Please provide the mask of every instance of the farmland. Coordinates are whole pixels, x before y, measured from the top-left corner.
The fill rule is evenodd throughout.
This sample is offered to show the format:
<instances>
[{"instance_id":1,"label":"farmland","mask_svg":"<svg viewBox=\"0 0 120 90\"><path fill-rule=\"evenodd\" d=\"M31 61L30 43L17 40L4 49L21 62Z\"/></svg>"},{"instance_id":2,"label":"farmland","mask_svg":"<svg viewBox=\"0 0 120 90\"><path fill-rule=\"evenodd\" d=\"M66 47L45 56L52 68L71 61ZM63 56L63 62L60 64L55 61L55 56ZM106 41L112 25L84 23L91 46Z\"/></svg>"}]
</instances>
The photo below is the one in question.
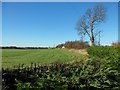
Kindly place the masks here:
<instances>
[{"instance_id":1,"label":"farmland","mask_svg":"<svg viewBox=\"0 0 120 90\"><path fill-rule=\"evenodd\" d=\"M70 52L69 50L53 49L3 49L2 52L2 66L5 68L12 68L12 67L17 65L20 64L28 65L28 66L32 63L34 62L35 63L45 64L57 62L67 62L75 60L81 60L86 58L86 57L76 52Z\"/></svg>"},{"instance_id":2,"label":"farmland","mask_svg":"<svg viewBox=\"0 0 120 90\"><path fill-rule=\"evenodd\" d=\"M55 49L39 49L35 50L31 49L27 50L6 49L3 50L3 65L2 71L3 75L3 89L6 88L10 89L19 90L26 88L29 90L29 89L33 89L48 90L61 90L59 89L66 90L119 90L120 88L120 82L119 84L120 78L120 67L119 69L120 63L120 58L119 54L120 48L110 47L105 47L101 46L103 47L91 47L87 49L87 51L89 55L83 55L77 52L67 50ZM17 64L21 64L23 63L27 66L20 65ZM6 67L11 67L7 70ZM19 65L18 66L14 67L13 66L15 65ZM4 62L8 62L8 64L4 63Z\"/></svg>"}]
</instances>

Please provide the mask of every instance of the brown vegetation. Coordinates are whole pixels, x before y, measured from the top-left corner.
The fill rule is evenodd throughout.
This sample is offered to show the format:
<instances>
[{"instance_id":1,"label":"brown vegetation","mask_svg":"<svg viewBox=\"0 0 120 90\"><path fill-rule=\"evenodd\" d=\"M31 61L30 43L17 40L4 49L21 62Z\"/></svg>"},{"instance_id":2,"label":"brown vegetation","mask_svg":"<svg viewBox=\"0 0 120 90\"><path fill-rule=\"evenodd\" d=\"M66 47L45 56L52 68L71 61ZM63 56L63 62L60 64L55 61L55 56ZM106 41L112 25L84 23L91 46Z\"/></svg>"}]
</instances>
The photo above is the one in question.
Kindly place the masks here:
<instances>
[{"instance_id":1,"label":"brown vegetation","mask_svg":"<svg viewBox=\"0 0 120 90\"><path fill-rule=\"evenodd\" d=\"M112 43L112 46L116 47L120 47L120 42L115 42L117 43Z\"/></svg>"},{"instance_id":2,"label":"brown vegetation","mask_svg":"<svg viewBox=\"0 0 120 90\"><path fill-rule=\"evenodd\" d=\"M89 47L89 46L88 42L78 41L69 41L65 42L65 44L60 44L56 46L56 48L60 48L64 47L70 49L85 49Z\"/></svg>"}]
</instances>

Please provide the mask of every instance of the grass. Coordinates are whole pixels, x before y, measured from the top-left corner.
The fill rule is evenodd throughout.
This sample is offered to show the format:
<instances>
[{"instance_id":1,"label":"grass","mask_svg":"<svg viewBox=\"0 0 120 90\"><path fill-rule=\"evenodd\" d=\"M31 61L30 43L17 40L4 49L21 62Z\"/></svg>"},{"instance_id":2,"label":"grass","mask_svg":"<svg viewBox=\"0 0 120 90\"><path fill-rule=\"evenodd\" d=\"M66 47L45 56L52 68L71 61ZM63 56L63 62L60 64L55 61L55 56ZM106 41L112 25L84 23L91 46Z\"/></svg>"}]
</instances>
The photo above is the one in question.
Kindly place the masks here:
<instances>
[{"instance_id":1,"label":"grass","mask_svg":"<svg viewBox=\"0 0 120 90\"><path fill-rule=\"evenodd\" d=\"M36 63L46 64L47 63L62 62L67 62L75 60L82 60L86 58L85 56L78 53L67 51L69 50L53 49L3 49L2 52L2 67L5 68L11 68L15 66L20 64L29 65L33 62Z\"/></svg>"}]
</instances>

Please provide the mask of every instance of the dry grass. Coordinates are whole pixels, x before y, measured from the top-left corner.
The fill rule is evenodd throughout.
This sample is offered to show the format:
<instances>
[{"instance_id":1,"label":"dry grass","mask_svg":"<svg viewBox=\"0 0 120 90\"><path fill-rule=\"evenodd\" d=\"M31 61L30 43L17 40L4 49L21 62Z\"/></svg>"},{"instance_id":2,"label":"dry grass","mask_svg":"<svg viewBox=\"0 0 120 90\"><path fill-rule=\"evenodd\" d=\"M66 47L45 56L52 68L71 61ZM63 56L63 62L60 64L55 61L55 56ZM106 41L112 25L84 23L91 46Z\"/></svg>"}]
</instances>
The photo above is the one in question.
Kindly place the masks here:
<instances>
[{"instance_id":1,"label":"dry grass","mask_svg":"<svg viewBox=\"0 0 120 90\"><path fill-rule=\"evenodd\" d=\"M73 49L69 49L70 52L74 52L79 53L83 55L88 55L87 50L85 49L78 49L80 50Z\"/></svg>"}]
</instances>

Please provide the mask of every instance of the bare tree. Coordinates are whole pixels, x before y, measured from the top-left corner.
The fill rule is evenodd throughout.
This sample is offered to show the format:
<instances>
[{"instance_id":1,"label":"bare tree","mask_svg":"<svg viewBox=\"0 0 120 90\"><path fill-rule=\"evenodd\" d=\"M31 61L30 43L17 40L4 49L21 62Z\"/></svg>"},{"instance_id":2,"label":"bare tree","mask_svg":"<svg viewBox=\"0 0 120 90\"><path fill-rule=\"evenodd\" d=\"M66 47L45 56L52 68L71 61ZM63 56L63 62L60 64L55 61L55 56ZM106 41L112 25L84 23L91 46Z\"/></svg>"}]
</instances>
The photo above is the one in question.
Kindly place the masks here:
<instances>
[{"instance_id":1,"label":"bare tree","mask_svg":"<svg viewBox=\"0 0 120 90\"><path fill-rule=\"evenodd\" d=\"M105 21L106 15L106 9L103 5L99 4L101 5L97 5L93 8L92 9L88 9L85 14L85 15L82 16L77 23L76 29L77 29L79 35L82 37L86 35L90 38L91 45L94 46L95 44L95 37L98 33L97 32L97 26L101 23Z\"/></svg>"}]
</instances>

